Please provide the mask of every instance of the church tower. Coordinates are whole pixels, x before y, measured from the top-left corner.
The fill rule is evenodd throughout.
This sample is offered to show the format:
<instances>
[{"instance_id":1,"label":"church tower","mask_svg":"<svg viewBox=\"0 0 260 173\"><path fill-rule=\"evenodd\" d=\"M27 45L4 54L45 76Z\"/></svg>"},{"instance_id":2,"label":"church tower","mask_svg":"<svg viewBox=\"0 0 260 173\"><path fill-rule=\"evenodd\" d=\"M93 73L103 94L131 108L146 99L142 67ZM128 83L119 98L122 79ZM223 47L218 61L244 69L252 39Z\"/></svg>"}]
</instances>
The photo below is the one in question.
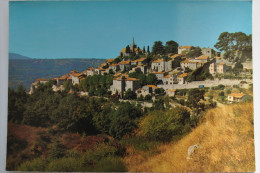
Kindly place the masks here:
<instances>
[{"instance_id":1,"label":"church tower","mask_svg":"<svg viewBox=\"0 0 260 173\"><path fill-rule=\"evenodd\" d=\"M134 38L133 36L133 41L130 48L132 52L134 52L134 48L136 48L135 41L134 43Z\"/></svg>"}]
</instances>

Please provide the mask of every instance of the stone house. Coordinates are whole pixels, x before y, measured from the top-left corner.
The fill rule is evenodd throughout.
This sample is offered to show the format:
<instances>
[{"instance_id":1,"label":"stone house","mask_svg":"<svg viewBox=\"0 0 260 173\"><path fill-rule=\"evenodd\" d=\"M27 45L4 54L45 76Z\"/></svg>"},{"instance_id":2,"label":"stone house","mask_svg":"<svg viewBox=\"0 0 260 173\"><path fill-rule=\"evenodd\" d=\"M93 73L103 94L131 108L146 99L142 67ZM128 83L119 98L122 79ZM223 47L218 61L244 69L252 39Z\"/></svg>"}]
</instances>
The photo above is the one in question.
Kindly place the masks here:
<instances>
[{"instance_id":1,"label":"stone house","mask_svg":"<svg viewBox=\"0 0 260 173\"><path fill-rule=\"evenodd\" d=\"M111 64L110 66L109 64L109 69L110 69L114 72L118 71L120 69L118 64Z\"/></svg>"},{"instance_id":2,"label":"stone house","mask_svg":"<svg viewBox=\"0 0 260 173\"><path fill-rule=\"evenodd\" d=\"M83 71L82 74L84 74L88 76L93 76L95 73L95 68L88 68L88 69Z\"/></svg>"},{"instance_id":3,"label":"stone house","mask_svg":"<svg viewBox=\"0 0 260 173\"><path fill-rule=\"evenodd\" d=\"M154 61L153 61L151 65L152 69L152 71L161 72L165 71L165 61L162 59L158 59Z\"/></svg>"},{"instance_id":4,"label":"stone house","mask_svg":"<svg viewBox=\"0 0 260 173\"><path fill-rule=\"evenodd\" d=\"M186 83L186 79L188 75L188 73L184 73L182 74L177 76L178 84L185 84Z\"/></svg>"},{"instance_id":5,"label":"stone house","mask_svg":"<svg viewBox=\"0 0 260 173\"><path fill-rule=\"evenodd\" d=\"M158 87L154 85L147 85L143 86L144 87L137 89L139 90L136 90L137 95L141 95L145 96L150 94L150 95L154 93L157 88L158 90Z\"/></svg>"},{"instance_id":6,"label":"stone house","mask_svg":"<svg viewBox=\"0 0 260 173\"><path fill-rule=\"evenodd\" d=\"M140 68L140 70L141 70L143 74L147 74L148 72L148 66L146 65L141 65L143 64L139 65L138 64L138 68Z\"/></svg>"},{"instance_id":7,"label":"stone house","mask_svg":"<svg viewBox=\"0 0 260 173\"><path fill-rule=\"evenodd\" d=\"M132 65L143 65L147 63L147 57L143 57L132 61L131 64Z\"/></svg>"},{"instance_id":8,"label":"stone house","mask_svg":"<svg viewBox=\"0 0 260 173\"><path fill-rule=\"evenodd\" d=\"M189 59L187 59L183 61L180 63L182 69L188 68L192 70L194 70L198 68L203 66L205 63L206 62L196 62L196 60L192 59L193 60Z\"/></svg>"},{"instance_id":9,"label":"stone house","mask_svg":"<svg viewBox=\"0 0 260 173\"><path fill-rule=\"evenodd\" d=\"M178 84L177 76L181 74L181 72L179 71L174 71L168 74L169 75L164 76L162 80L164 85L167 85Z\"/></svg>"},{"instance_id":10,"label":"stone house","mask_svg":"<svg viewBox=\"0 0 260 173\"><path fill-rule=\"evenodd\" d=\"M164 76L166 73L164 72L151 72L156 75L157 79L158 80L162 80Z\"/></svg>"},{"instance_id":11,"label":"stone house","mask_svg":"<svg viewBox=\"0 0 260 173\"><path fill-rule=\"evenodd\" d=\"M194 47L190 46L182 46L178 47L178 54L181 54L185 51L189 51Z\"/></svg>"},{"instance_id":12,"label":"stone house","mask_svg":"<svg viewBox=\"0 0 260 173\"><path fill-rule=\"evenodd\" d=\"M176 89L168 89L167 91L166 89L166 94L171 97L174 97L175 95Z\"/></svg>"},{"instance_id":13,"label":"stone house","mask_svg":"<svg viewBox=\"0 0 260 173\"><path fill-rule=\"evenodd\" d=\"M48 82L49 81L51 80L49 79L42 79L38 78L35 80L36 81L32 83L30 89L29 94L32 94L35 90L39 84L44 84Z\"/></svg>"},{"instance_id":14,"label":"stone house","mask_svg":"<svg viewBox=\"0 0 260 173\"><path fill-rule=\"evenodd\" d=\"M122 97L125 90L126 92L129 88L131 91L136 91L139 87L140 89L140 80L135 78L130 78L126 77L123 75L113 79L113 83L110 87L110 89L112 93L113 94L117 93L120 94L121 98Z\"/></svg>"},{"instance_id":15,"label":"stone house","mask_svg":"<svg viewBox=\"0 0 260 173\"><path fill-rule=\"evenodd\" d=\"M73 74L72 75L72 83L73 85L78 84L79 84L81 80L85 79L86 75L85 75L81 73L75 73Z\"/></svg>"},{"instance_id":16,"label":"stone house","mask_svg":"<svg viewBox=\"0 0 260 173\"><path fill-rule=\"evenodd\" d=\"M206 62L204 63L209 62L210 59L208 55L202 55L198 57L195 59L199 61L197 62Z\"/></svg>"},{"instance_id":17,"label":"stone house","mask_svg":"<svg viewBox=\"0 0 260 173\"><path fill-rule=\"evenodd\" d=\"M245 94L241 93L232 93L228 95L228 101L231 102L240 102L243 98L243 97L247 96Z\"/></svg>"},{"instance_id":18,"label":"stone house","mask_svg":"<svg viewBox=\"0 0 260 173\"><path fill-rule=\"evenodd\" d=\"M243 63L242 62L243 68L243 70L252 70L253 66L252 61L247 61Z\"/></svg>"},{"instance_id":19,"label":"stone house","mask_svg":"<svg viewBox=\"0 0 260 173\"><path fill-rule=\"evenodd\" d=\"M105 60L106 62L106 64L111 65L109 64L113 64L114 59L109 59Z\"/></svg>"},{"instance_id":20,"label":"stone house","mask_svg":"<svg viewBox=\"0 0 260 173\"><path fill-rule=\"evenodd\" d=\"M136 91L139 87L140 89L140 79L132 78L126 78L125 81L125 90L126 92L129 88L131 91Z\"/></svg>"},{"instance_id":21,"label":"stone house","mask_svg":"<svg viewBox=\"0 0 260 173\"><path fill-rule=\"evenodd\" d=\"M130 70L131 66L131 61L122 61L118 63L119 67L121 71Z\"/></svg>"},{"instance_id":22,"label":"stone house","mask_svg":"<svg viewBox=\"0 0 260 173\"><path fill-rule=\"evenodd\" d=\"M209 70L210 74L214 74L217 73L222 74L226 73L227 70L231 68L231 66L224 64L226 63L221 62L219 63L211 63L209 67Z\"/></svg>"},{"instance_id":23,"label":"stone house","mask_svg":"<svg viewBox=\"0 0 260 173\"><path fill-rule=\"evenodd\" d=\"M214 49L207 47L209 48L202 48L202 51L201 51L203 55L205 55L211 58L212 57L216 55L216 51Z\"/></svg>"}]
</instances>

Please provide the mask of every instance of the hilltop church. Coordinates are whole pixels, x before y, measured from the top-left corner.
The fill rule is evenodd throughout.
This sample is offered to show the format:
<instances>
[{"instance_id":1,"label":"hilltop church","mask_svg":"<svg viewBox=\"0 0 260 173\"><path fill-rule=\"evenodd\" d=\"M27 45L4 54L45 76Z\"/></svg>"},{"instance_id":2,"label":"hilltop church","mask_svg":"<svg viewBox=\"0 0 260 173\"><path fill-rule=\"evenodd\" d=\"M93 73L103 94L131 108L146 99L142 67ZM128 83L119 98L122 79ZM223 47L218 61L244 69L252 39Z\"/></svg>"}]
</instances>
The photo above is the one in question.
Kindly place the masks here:
<instances>
[{"instance_id":1,"label":"hilltop church","mask_svg":"<svg viewBox=\"0 0 260 173\"><path fill-rule=\"evenodd\" d=\"M122 57L123 56L128 56L133 53L136 54L141 54L145 53L145 50L143 50L138 47L137 46L134 41L134 37L131 45L132 46L127 45L125 49L124 47L120 52L120 56Z\"/></svg>"}]
</instances>

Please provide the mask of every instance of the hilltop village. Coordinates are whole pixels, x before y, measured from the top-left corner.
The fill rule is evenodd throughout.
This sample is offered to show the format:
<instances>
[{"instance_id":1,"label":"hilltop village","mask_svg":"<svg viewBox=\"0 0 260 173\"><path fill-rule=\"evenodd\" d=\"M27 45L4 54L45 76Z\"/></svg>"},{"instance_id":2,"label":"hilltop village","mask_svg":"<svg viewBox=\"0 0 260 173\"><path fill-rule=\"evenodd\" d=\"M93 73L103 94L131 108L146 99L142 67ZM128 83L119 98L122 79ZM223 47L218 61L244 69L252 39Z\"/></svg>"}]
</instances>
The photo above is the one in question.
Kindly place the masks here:
<instances>
[{"instance_id":1,"label":"hilltop village","mask_svg":"<svg viewBox=\"0 0 260 173\"><path fill-rule=\"evenodd\" d=\"M68 92L77 92L81 95L93 95L104 96L101 94L95 94L89 91L91 87L87 89L83 89L81 86L84 80L90 80L90 77L95 75L104 76L110 79L110 86L105 88L106 95L115 96L115 95L119 98L126 98L125 95L132 95L132 98L145 97L151 98L157 94L165 94L173 98L178 90L196 88L213 87L221 85L228 86L241 86L247 89L252 82L252 61L248 60L240 51L236 51L236 57L245 60L237 62L228 58L224 58L224 53L218 52L211 48L202 48L190 46L178 46L176 50L166 54L161 53L160 51L161 41L157 41L153 47L153 53L150 52L149 47L140 49L133 39L133 40L130 46L128 45L119 52L119 56L113 59L108 59L98 67L89 68L81 72L74 70L60 77L51 79L54 81L52 87L54 91L64 90L66 87L63 85L69 83L73 85ZM38 84L41 84L50 81L50 79L37 79L32 84L29 94L33 93ZM235 100L238 101L246 94L240 93L230 93L227 99L231 102ZM93 90L97 90L100 88L96 88Z\"/></svg>"},{"instance_id":2,"label":"hilltop village","mask_svg":"<svg viewBox=\"0 0 260 173\"><path fill-rule=\"evenodd\" d=\"M223 33L219 36L219 40L214 47L218 50L224 49L221 54L212 48L202 48L195 46L183 46L172 40L168 41L164 44L160 41L155 41L150 52L150 47L146 46L141 49L135 41L119 50L117 57L100 61L98 67L88 68L80 72L74 69L61 76L50 79L35 79L28 94L21 84L15 90L10 88L8 94L8 137L7 170L29 171L90 172L106 172L151 171L138 166L158 156L165 151L167 156L160 160L168 160L168 155L179 163L181 158L185 168L193 161L195 166L199 162L204 166L208 165L204 160L213 160L206 157L208 152L215 159L215 154L225 147L223 158L219 156L219 160L232 157L236 166L253 159L253 147L252 142L244 146L249 152L238 157L244 160L238 162L236 155L244 141L253 141L253 103L252 66L251 44L250 37L242 33ZM230 39L238 40L234 47L225 47ZM226 147L227 139L230 143L230 133L234 142ZM170 145L172 146L162 152L161 146ZM172 144L179 144L178 150L182 151L175 153L176 149ZM239 147L236 151L230 154L230 148ZM206 153L195 157L196 151ZM157 164L161 166L162 162L157 160L151 165ZM193 167L186 172L194 171ZM196 172L211 172L206 170ZM233 139L233 133L237 136ZM173 162L169 162L171 168ZM231 126L235 129L230 131Z\"/></svg>"}]
</instances>

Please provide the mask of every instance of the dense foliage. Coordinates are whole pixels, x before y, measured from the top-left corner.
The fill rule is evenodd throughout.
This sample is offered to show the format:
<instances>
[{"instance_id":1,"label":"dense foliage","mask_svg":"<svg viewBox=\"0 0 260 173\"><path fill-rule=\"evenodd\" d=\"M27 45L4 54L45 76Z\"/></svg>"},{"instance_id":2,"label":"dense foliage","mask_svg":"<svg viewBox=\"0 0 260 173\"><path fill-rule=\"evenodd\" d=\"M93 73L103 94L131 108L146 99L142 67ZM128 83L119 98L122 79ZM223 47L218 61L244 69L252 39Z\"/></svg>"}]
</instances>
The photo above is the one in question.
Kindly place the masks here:
<instances>
[{"instance_id":1,"label":"dense foliage","mask_svg":"<svg viewBox=\"0 0 260 173\"><path fill-rule=\"evenodd\" d=\"M88 92L90 96L94 96L93 95L97 96L101 96L110 95L108 91L108 90L112 84L113 76L111 75L92 75L94 76L89 76L85 78L85 79L81 81L79 86L80 88L80 90Z\"/></svg>"}]
</instances>

